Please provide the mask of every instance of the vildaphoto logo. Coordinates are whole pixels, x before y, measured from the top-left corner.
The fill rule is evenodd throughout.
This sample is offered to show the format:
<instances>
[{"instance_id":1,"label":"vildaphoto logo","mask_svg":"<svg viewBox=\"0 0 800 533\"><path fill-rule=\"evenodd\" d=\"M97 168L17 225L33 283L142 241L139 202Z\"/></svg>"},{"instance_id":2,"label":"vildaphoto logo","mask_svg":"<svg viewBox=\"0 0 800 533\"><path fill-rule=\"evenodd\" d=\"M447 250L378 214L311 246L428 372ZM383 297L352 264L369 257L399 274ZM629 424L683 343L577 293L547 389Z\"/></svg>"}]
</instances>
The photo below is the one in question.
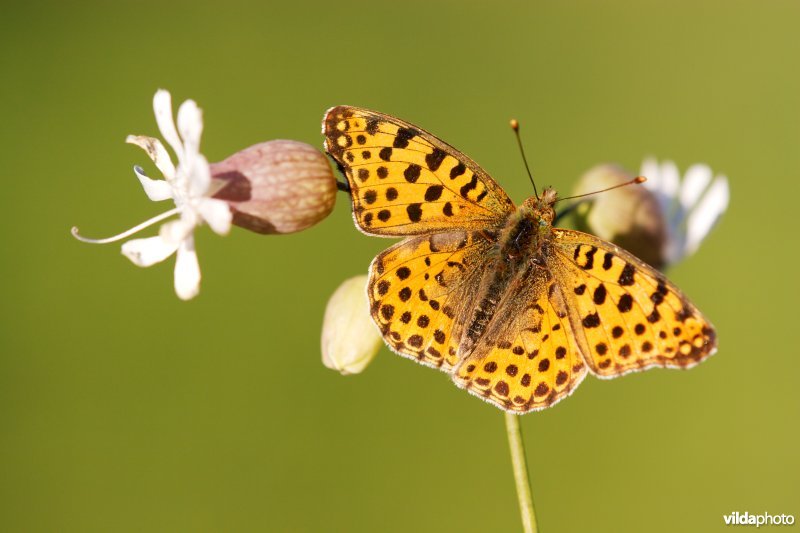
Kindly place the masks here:
<instances>
[{"instance_id":1,"label":"vildaphoto logo","mask_svg":"<svg viewBox=\"0 0 800 533\"><path fill-rule=\"evenodd\" d=\"M785 514L775 515L771 515L768 513L756 514L733 512L732 514L722 516L726 525L753 525L757 527L765 525L793 525L795 521L794 516Z\"/></svg>"}]
</instances>

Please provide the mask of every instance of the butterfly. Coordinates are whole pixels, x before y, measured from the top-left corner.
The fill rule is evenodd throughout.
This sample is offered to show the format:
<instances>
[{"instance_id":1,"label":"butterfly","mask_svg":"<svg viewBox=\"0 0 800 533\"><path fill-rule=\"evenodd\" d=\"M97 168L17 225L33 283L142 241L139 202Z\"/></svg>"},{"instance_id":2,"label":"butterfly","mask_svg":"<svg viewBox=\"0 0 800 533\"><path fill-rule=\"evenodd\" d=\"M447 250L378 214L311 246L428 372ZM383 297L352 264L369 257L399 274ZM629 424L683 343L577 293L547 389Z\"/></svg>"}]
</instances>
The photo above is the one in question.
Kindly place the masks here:
<instances>
[{"instance_id":1,"label":"butterfly","mask_svg":"<svg viewBox=\"0 0 800 533\"><path fill-rule=\"evenodd\" d=\"M570 394L589 372L603 379L653 367L689 368L716 352L715 329L693 304L657 270L617 246L586 233L553 227L557 194L551 187L516 206L502 188L474 161L425 130L391 116L355 107L340 106L328 109L323 121L325 148L349 181L355 225L367 235L405 238L378 255L370 265L367 289L371 314L388 346L396 353L449 373L456 385L506 411L520 414L549 407Z\"/></svg>"}]
</instances>

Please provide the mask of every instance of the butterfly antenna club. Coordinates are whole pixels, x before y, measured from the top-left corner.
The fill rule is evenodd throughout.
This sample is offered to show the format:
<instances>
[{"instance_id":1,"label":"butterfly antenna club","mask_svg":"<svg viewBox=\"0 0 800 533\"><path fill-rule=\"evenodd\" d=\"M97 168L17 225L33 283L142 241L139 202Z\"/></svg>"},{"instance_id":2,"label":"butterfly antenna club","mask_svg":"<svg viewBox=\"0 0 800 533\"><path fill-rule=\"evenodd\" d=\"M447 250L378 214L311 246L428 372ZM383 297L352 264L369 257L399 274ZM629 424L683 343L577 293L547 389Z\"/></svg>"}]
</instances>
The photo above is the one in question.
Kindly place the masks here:
<instances>
[{"instance_id":1,"label":"butterfly antenna club","mask_svg":"<svg viewBox=\"0 0 800 533\"><path fill-rule=\"evenodd\" d=\"M538 192L531 172L525 154L521 140L519 132L519 122L515 119L510 119L510 125L514 132L521 155L527 172L530 180L533 186L534 192L536 197L539 198Z\"/></svg>"}]
</instances>

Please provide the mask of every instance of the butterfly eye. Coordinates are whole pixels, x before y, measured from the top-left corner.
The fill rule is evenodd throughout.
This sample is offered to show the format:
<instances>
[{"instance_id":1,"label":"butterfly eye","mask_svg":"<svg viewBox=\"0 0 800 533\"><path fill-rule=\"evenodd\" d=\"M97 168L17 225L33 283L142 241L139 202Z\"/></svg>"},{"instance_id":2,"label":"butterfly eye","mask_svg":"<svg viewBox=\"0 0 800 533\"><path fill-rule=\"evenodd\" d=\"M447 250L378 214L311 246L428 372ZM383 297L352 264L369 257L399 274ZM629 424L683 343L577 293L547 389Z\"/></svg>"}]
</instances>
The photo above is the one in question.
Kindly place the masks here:
<instances>
[{"instance_id":1,"label":"butterfly eye","mask_svg":"<svg viewBox=\"0 0 800 533\"><path fill-rule=\"evenodd\" d=\"M538 222L538 223L540 227L544 227L548 226L548 222L543 218L540 218Z\"/></svg>"}]
</instances>

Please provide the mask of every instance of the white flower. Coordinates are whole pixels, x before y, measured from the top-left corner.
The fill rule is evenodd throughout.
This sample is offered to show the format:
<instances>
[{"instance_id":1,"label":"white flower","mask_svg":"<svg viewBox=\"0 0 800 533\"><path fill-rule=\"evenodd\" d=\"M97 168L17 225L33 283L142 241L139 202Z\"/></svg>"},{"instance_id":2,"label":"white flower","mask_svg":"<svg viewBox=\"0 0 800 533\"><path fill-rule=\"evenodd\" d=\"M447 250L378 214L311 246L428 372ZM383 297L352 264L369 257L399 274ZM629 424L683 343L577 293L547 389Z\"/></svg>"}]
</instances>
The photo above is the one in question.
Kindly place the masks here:
<instances>
[{"instance_id":1,"label":"white flower","mask_svg":"<svg viewBox=\"0 0 800 533\"><path fill-rule=\"evenodd\" d=\"M693 254L725 211L729 202L729 186L727 177L723 175L714 176L711 169L705 164L692 164L681 181L677 166L671 161L665 161L659 165L655 159L649 158L643 162L640 174L648 179L643 185L654 194L659 203L666 222L667 237L664 243L663 254L666 264L673 264Z\"/></svg>"},{"instance_id":2,"label":"white flower","mask_svg":"<svg viewBox=\"0 0 800 533\"><path fill-rule=\"evenodd\" d=\"M177 251L174 279L176 293L182 300L190 299L198 293L201 275L195 250L193 233L195 228L205 222L218 234L224 235L229 232L232 219L230 208L225 201L211 198L211 176L208 162L198 149L203 126L201 112L194 101L188 99L179 108L177 118L177 130L173 118L170 92L159 89L152 100L158 126L163 137L176 154L178 165L174 165L167 151L158 139L144 136L128 136L126 142L137 145L144 149L164 176L165 180L154 180L146 176L141 167L135 166L134 171L141 183L147 196L153 201L174 200L175 207L116 236L105 239L87 239L78 235L77 227L72 229L73 235L84 242L103 243L118 241L173 215L179 215L178 219L162 224L158 236L128 241L122 247L122 253L138 266L146 267L162 261Z\"/></svg>"}]
</instances>

